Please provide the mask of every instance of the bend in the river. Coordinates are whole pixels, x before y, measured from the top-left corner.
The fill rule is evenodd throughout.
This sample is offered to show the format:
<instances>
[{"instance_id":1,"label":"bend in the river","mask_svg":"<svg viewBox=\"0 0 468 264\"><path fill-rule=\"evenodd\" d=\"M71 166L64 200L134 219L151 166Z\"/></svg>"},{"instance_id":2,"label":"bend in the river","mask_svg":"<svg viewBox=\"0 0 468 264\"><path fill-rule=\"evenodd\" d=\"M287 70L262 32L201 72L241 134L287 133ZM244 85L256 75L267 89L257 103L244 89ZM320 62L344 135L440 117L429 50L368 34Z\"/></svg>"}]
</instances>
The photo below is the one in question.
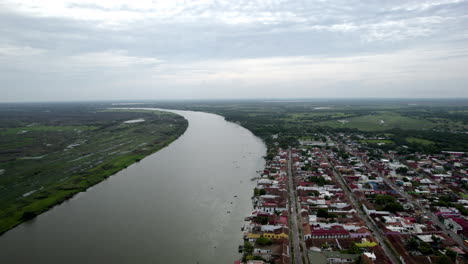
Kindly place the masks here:
<instances>
[{"instance_id":1,"label":"bend in the river","mask_svg":"<svg viewBox=\"0 0 468 264\"><path fill-rule=\"evenodd\" d=\"M263 142L249 131L239 125L225 121L221 116L199 112L170 110L185 117L190 123L184 135L167 147L122 171L74 198L41 215L34 220L19 226L0 237L0 263L198 263L231 263L240 256L237 252L237 245L242 243L240 228L244 218L251 210L251 197L254 184L251 180L264 165L263 156L266 150Z\"/></svg>"}]
</instances>

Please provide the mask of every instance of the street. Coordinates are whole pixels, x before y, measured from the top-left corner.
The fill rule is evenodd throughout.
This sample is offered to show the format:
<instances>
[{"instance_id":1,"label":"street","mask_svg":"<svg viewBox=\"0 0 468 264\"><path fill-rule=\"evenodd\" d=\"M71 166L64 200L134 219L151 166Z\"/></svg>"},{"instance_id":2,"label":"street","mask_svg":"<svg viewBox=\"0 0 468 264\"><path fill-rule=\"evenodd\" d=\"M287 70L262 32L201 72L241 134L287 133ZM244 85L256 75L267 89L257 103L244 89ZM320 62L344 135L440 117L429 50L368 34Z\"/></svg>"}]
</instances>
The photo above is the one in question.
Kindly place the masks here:
<instances>
[{"instance_id":1,"label":"street","mask_svg":"<svg viewBox=\"0 0 468 264\"><path fill-rule=\"evenodd\" d=\"M289 209L291 225L290 224L290 229L292 233L291 242L292 248L293 246L294 262L296 264L304 264L302 260L303 258L306 260L308 259L307 255L303 256L303 253L307 254L307 250L303 239L300 235L299 228L302 229L302 225L299 223L298 225L298 217L296 212L299 207L297 205L297 201L296 197L297 197L295 190L292 171L292 159L291 152L292 151L288 150L288 193L290 204L290 209ZM300 244L302 244L303 251L301 252L300 248Z\"/></svg>"},{"instance_id":2,"label":"street","mask_svg":"<svg viewBox=\"0 0 468 264\"><path fill-rule=\"evenodd\" d=\"M384 238L380 232L380 229L371 221L369 215L365 214L363 210L351 191L350 191L348 186L345 182L341 174L336 171L333 166L333 172L336 179L337 179L346 195L350 200L357 212L360 218L365 222L367 227L372 231L374 237L382 248L387 256L391 261L393 263L400 263L399 257L394 255L392 250L388 247L386 243L384 243ZM324 156L331 165L330 161L326 155Z\"/></svg>"}]
</instances>

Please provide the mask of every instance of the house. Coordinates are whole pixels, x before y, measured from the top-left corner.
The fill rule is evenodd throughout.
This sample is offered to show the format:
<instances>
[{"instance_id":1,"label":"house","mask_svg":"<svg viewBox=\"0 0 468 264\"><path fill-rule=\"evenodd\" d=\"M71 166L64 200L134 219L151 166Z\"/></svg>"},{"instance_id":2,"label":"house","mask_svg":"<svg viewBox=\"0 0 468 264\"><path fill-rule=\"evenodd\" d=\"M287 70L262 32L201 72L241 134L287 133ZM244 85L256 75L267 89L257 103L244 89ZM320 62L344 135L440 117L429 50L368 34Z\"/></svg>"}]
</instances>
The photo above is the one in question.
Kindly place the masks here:
<instances>
[{"instance_id":1,"label":"house","mask_svg":"<svg viewBox=\"0 0 468 264\"><path fill-rule=\"evenodd\" d=\"M265 233L262 235L266 238L271 239L288 239L288 235L287 234L283 232L279 233L275 232L277 233Z\"/></svg>"},{"instance_id":2,"label":"house","mask_svg":"<svg viewBox=\"0 0 468 264\"><path fill-rule=\"evenodd\" d=\"M449 229L456 233L460 234L461 233L465 230L468 230L468 221L464 220L466 219L455 217L451 218L446 218L444 221L444 223L447 227Z\"/></svg>"},{"instance_id":3,"label":"house","mask_svg":"<svg viewBox=\"0 0 468 264\"><path fill-rule=\"evenodd\" d=\"M309 259L313 260L313 263L321 264L336 263L355 263L356 261L359 257L359 255L355 254L345 254L335 251L324 251L320 252L309 250L308 253Z\"/></svg>"},{"instance_id":4,"label":"house","mask_svg":"<svg viewBox=\"0 0 468 264\"><path fill-rule=\"evenodd\" d=\"M371 252L364 252L363 255L364 255L370 259L370 260L375 261L377 259L375 254Z\"/></svg>"},{"instance_id":5,"label":"house","mask_svg":"<svg viewBox=\"0 0 468 264\"><path fill-rule=\"evenodd\" d=\"M268 261L269 261L276 257L280 259L283 254L284 247L281 245L277 245L273 244L275 245L265 246L255 246L253 250L253 255L255 256L259 256L263 258Z\"/></svg>"},{"instance_id":6,"label":"house","mask_svg":"<svg viewBox=\"0 0 468 264\"><path fill-rule=\"evenodd\" d=\"M439 211L434 214L439 217L451 218L456 217L460 217L461 215L458 209L455 208L439 207Z\"/></svg>"},{"instance_id":7,"label":"house","mask_svg":"<svg viewBox=\"0 0 468 264\"><path fill-rule=\"evenodd\" d=\"M351 238L363 238L371 235L371 234L367 228L363 227L362 227L358 229L354 232L350 233Z\"/></svg>"},{"instance_id":8,"label":"house","mask_svg":"<svg viewBox=\"0 0 468 264\"><path fill-rule=\"evenodd\" d=\"M279 207L277 203L273 203L265 202L263 203L257 207L258 210L264 212L272 213L277 212L281 212L284 210L286 210L287 209L283 207Z\"/></svg>"},{"instance_id":9,"label":"house","mask_svg":"<svg viewBox=\"0 0 468 264\"><path fill-rule=\"evenodd\" d=\"M335 225L330 227L330 229L325 229L321 228L313 229L312 227L310 238L348 238L350 237L350 233L341 226L337 225Z\"/></svg>"},{"instance_id":10,"label":"house","mask_svg":"<svg viewBox=\"0 0 468 264\"><path fill-rule=\"evenodd\" d=\"M265 232L263 233L249 233L247 234L247 238L251 241L255 240L261 237L264 237L270 239L288 239L288 235L286 233L282 232Z\"/></svg>"}]
</instances>

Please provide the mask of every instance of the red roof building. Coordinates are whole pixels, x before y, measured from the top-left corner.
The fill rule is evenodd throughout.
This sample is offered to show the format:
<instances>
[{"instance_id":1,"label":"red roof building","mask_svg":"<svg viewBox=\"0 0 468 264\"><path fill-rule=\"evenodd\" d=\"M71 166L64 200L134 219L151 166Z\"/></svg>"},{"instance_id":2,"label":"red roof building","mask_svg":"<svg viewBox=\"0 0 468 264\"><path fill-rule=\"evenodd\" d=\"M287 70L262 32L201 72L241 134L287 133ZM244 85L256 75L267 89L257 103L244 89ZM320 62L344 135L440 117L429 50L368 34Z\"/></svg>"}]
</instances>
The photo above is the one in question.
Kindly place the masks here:
<instances>
[{"instance_id":1,"label":"red roof building","mask_svg":"<svg viewBox=\"0 0 468 264\"><path fill-rule=\"evenodd\" d=\"M341 226L336 225L330 227L332 228L328 229L321 229L323 228L316 229L312 229L311 232L311 238L348 238L350 237L350 233Z\"/></svg>"}]
</instances>

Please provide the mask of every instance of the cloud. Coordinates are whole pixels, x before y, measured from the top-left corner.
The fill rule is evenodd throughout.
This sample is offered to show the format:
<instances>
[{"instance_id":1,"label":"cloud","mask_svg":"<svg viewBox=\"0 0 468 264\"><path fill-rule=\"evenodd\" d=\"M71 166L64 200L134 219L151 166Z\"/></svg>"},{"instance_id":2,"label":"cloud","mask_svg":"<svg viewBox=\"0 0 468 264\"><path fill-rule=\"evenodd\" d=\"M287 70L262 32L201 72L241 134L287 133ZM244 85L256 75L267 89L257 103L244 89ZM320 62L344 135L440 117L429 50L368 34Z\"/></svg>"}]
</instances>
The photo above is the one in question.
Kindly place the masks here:
<instances>
[{"instance_id":1,"label":"cloud","mask_svg":"<svg viewBox=\"0 0 468 264\"><path fill-rule=\"evenodd\" d=\"M89 53L72 56L70 58L71 63L76 66L93 67L128 67L147 66L151 66L162 62L163 61L155 58L151 58L132 56L127 55L125 51L121 50L109 50L111 51Z\"/></svg>"},{"instance_id":2,"label":"cloud","mask_svg":"<svg viewBox=\"0 0 468 264\"><path fill-rule=\"evenodd\" d=\"M428 86L432 94L438 84L444 96L467 95L460 87L468 78L463 71L467 56L468 29L467 0L396 0L392 1L350 0L323 1L281 0L242 0L162 1L132 0L101 1L51 0L5 0L0 3L0 82L5 100L49 98L60 100L71 94L76 98L101 99L112 97L127 98L134 95L167 98L196 96L200 98L229 96L254 97L271 96L284 97L283 89L294 92L294 96L322 96L368 94L385 95L390 88L402 96L416 96ZM38 93L27 93L28 89Z\"/></svg>"},{"instance_id":3,"label":"cloud","mask_svg":"<svg viewBox=\"0 0 468 264\"><path fill-rule=\"evenodd\" d=\"M30 47L26 46L22 46L6 45L2 45L4 46L0 46L0 57L26 57L38 55L45 53L45 50Z\"/></svg>"},{"instance_id":4,"label":"cloud","mask_svg":"<svg viewBox=\"0 0 468 264\"><path fill-rule=\"evenodd\" d=\"M436 7L447 5L451 5L465 2L465 0L444 0L440 1L429 1L411 2L405 3L399 6L392 8L392 11L399 11L403 10L408 11L423 11Z\"/></svg>"}]
</instances>

